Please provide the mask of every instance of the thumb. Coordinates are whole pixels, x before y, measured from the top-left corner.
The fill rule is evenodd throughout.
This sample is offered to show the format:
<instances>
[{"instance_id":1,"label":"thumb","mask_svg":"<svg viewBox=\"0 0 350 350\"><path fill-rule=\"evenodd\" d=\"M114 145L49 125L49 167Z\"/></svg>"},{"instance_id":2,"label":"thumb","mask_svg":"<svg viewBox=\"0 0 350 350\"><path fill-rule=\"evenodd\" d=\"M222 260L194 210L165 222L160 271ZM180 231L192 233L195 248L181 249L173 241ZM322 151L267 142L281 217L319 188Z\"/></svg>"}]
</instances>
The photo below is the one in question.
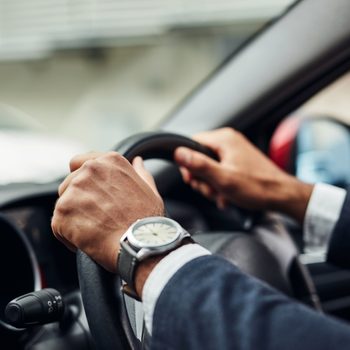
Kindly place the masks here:
<instances>
[{"instance_id":1,"label":"thumb","mask_svg":"<svg viewBox=\"0 0 350 350\"><path fill-rule=\"evenodd\" d=\"M154 179L150 172L149 172L145 169L143 159L138 156L133 159L132 164L134 168L137 173L150 187L156 195L160 196Z\"/></svg>"},{"instance_id":2,"label":"thumb","mask_svg":"<svg viewBox=\"0 0 350 350\"><path fill-rule=\"evenodd\" d=\"M187 148L183 147L179 147L175 152L174 157L176 162L181 166L185 168L193 175L198 178L206 180L209 182L213 182L215 183L219 180L220 176L220 168L218 162L199 152L191 150Z\"/></svg>"}]
</instances>

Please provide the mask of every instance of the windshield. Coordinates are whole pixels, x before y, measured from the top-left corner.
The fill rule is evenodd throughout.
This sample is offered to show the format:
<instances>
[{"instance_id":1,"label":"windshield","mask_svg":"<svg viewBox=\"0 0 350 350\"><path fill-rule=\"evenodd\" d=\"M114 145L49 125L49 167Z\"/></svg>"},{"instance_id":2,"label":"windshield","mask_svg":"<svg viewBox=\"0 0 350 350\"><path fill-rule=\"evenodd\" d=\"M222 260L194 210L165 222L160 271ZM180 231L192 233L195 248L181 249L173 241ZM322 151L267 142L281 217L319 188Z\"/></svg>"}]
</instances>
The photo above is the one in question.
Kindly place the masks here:
<instances>
[{"instance_id":1,"label":"windshield","mask_svg":"<svg viewBox=\"0 0 350 350\"><path fill-rule=\"evenodd\" d=\"M26 164L38 164L50 159L45 167L28 178L23 172L5 179L0 177L0 184L13 181L47 181L62 170L52 171L52 157L49 153L54 148L58 158L65 162L75 153L86 150L109 150L120 140L130 134L151 129L175 107L189 92L222 63L227 56L271 19L283 12L292 0L190 0L186 1L128 0L101 1L97 0L76 1L56 0L0 0L0 109L0 132L12 137L1 137L9 159L11 150L18 153L18 148L34 149L26 159ZM16 154L18 163L25 156ZM68 171L66 164L63 172Z\"/></svg>"}]
</instances>

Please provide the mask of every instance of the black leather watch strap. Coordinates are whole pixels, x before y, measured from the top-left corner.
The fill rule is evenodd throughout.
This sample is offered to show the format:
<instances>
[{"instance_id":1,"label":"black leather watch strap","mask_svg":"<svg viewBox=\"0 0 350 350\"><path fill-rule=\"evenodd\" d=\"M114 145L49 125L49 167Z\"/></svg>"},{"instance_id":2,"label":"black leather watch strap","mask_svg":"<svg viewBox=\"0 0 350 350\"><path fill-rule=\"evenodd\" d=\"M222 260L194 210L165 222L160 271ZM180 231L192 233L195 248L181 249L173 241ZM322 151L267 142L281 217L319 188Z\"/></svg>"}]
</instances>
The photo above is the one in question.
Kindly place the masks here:
<instances>
[{"instance_id":1,"label":"black leather watch strap","mask_svg":"<svg viewBox=\"0 0 350 350\"><path fill-rule=\"evenodd\" d=\"M117 269L118 273L122 279L127 283L130 289L135 290L134 281L134 277L138 261L136 257L136 252L124 241L122 241L118 259L118 264Z\"/></svg>"}]
</instances>

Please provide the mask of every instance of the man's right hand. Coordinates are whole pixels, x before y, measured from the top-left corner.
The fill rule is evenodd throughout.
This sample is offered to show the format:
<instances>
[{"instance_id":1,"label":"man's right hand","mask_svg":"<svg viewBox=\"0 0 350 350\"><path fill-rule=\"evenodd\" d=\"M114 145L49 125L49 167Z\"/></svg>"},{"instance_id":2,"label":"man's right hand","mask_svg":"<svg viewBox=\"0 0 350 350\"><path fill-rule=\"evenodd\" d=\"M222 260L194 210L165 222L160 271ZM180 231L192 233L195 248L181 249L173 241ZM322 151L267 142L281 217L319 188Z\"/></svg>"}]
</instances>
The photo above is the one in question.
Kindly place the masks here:
<instances>
[{"instance_id":1,"label":"man's right hand","mask_svg":"<svg viewBox=\"0 0 350 350\"><path fill-rule=\"evenodd\" d=\"M175 153L175 159L180 166L184 181L200 192L206 197L216 201L217 205L222 208L231 203L247 209L262 210L276 210L288 214L302 223L313 186L299 181L294 177L284 172L273 163L258 149L252 144L240 133L230 128L223 128L217 130L205 132L195 135L193 139L210 148L217 154L219 161L214 160L202 154L183 147L178 148Z\"/></svg>"}]
</instances>

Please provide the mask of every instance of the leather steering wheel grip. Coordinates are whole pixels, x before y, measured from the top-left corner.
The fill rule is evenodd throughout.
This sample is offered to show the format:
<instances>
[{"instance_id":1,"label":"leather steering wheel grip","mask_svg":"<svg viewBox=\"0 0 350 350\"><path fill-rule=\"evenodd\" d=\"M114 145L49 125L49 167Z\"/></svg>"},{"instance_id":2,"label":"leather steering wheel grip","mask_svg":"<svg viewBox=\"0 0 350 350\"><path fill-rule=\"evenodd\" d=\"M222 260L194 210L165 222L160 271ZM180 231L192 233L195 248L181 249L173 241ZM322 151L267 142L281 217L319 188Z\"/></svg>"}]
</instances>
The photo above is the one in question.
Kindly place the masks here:
<instances>
[{"instance_id":1,"label":"leather steering wheel grip","mask_svg":"<svg viewBox=\"0 0 350 350\"><path fill-rule=\"evenodd\" d=\"M94 344L97 350L120 349L134 350L141 349L136 338L133 333L127 317L124 302L120 290L121 282L118 276L109 272L96 263L87 255L78 249L77 254L77 267L79 282L84 308Z\"/></svg>"},{"instance_id":2,"label":"leather steering wheel grip","mask_svg":"<svg viewBox=\"0 0 350 350\"><path fill-rule=\"evenodd\" d=\"M142 156L143 159L160 159L174 161L173 156L175 149L181 146L189 148L202 153L214 159L218 159L216 154L212 150L185 136L164 132L148 132L144 133L140 133L129 137L120 142L114 149L131 162L136 156Z\"/></svg>"},{"instance_id":3,"label":"leather steering wheel grip","mask_svg":"<svg viewBox=\"0 0 350 350\"><path fill-rule=\"evenodd\" d=\"M87 318L93 339L98 350L123 349L141 349L141 344L134 334L127 315L124 298L120 289L121 283L120 278L116 275L110 273L101 267L82 251L77 251L77 266L80 289ZM140 156L146 159L162 159L173 161L173 153L177 147L184 146L205 154L210 157L217 159L216 155L208 148L184 136L169 133L155 132L143 133L132 136L119 143L114 149L130 161L136 156Z\"/></svg>"}]
</instances>

